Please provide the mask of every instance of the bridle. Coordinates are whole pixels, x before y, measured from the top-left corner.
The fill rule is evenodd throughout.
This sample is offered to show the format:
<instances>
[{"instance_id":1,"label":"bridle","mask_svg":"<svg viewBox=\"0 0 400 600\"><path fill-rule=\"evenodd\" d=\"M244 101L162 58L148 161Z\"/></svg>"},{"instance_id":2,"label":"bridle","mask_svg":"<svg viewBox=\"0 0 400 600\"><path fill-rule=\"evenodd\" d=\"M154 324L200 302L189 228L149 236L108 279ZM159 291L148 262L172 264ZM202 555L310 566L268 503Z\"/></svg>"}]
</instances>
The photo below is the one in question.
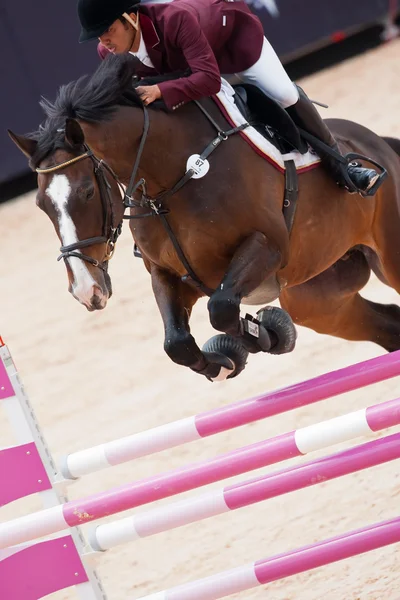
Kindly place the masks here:
<instances>
[{"instance_id":1,"label":"bridle","mask_svg":"<svg viewBox=\"0 0 400 600\"><path fill-rule=\"evenodd\" d=\"M172 188L164 191L155 197L148 196L146 189L146 181L142 178L135 183L149 130L149 118L148 109L143 104L144 121L142 135L129 182L126 191L115 173L106 162L97 158L86 144L83 145L85 152L69 160L51 167L35 169L37 173L47 174L61 170L83 159L90 158L94 164L95 177L99 187L104 216L102 236L90 238L60 248L61 253L58 260L76 257L98 267L106 273L108 262L113 255L116 242L122 230L123 219L135 219L151 217L158 217L167 233L181 262L187 271L182 280L199 289L209 297L214 291L201 281L189 263L167 219L169 209L163 206L163 201L171 197L190 181L196 173L195 168L188 168L185 173ZM241 131L250 125L246 122L225 132L199 101L195 101L198 107L217 131L217 135L210 142L199 156L200 161L205 161L219 146L231 136ZM127 215L123 214L121 221L115 226L114 219L114 211L110 191L111 187L104 174L105 168L118 185L123 194L123 208L136 209L150 208L150 212ZM106 243L106 255L101 263L89 256L76 251L92 245ZM141 189L140 200L135 200L135 194Z\"/></svg>"},{"instance_id":2,"label":"bridle","mask_svg":"<svg viewBox=\"0 0 400 600\"><path fill-rule=\"evenodd\" d=\"M104 173L104 169L108 171L118 185L121 191L124 193L123 187L117 176L108 164L96 157L87 145L84 145L85 152L75 157L51 167L43 168L36 168L36 172L40 174L47 174L60 171L75 163L87 158L90 158L94 165L94 173L99 189L103 210L103 228L102 235L85 239L69 245L60 247L61 253L57 260L66 259L70 257L76 257L97 267L106 272L108 263L114 254L116 241L121 233L122 227L122 218L119 224L115 224L115 218L113 204L111 196L111 186ZM77 251L90 246L106 243L106 250L104 259L101 262L87 255Z\"/></svg>"}]
</instances>

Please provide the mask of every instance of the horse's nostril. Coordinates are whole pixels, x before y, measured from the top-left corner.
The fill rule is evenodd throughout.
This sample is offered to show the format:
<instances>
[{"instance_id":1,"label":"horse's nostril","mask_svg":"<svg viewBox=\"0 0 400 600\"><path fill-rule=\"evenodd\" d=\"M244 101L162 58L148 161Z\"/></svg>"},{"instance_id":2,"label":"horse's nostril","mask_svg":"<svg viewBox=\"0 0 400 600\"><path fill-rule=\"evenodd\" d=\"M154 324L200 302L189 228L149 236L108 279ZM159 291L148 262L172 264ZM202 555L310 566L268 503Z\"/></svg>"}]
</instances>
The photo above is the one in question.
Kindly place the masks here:
<instances>
[{"instance_id":1,"label":"horse's nostril","mask_svg":"<svg viewBox=\"0 0 400 600\"><path fill-rule=\"evenodd\" d=\"M92 306L97 309L101 309L102 307L101 299L97 296L93 296L92 301Z\"/></svg>"},{"instance_id":2,"label":"horse's nostril","mask_svg":"<svg viewBox=\"0 0 400 600\"><path fill-rule=\"evenodd\" d=\"M93 308L98 309L102 309L105 305L103 301L104 299L104 294L100 287L96 286L93 286L92 291L93 289L93 293L91 299L91 304Z\"/></svg>"}]
</instances>

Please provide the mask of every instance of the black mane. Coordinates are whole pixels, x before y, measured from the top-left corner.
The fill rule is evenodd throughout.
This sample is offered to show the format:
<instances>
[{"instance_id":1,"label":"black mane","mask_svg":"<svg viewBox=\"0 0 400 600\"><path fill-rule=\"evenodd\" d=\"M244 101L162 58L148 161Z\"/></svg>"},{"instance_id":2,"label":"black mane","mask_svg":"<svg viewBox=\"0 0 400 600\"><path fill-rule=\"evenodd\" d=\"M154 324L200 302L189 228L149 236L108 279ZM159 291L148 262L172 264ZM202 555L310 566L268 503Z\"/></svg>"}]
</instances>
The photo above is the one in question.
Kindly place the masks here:
<instances>
[{"instance_id":1,"label":"black mane","mask_svg":"<svg viewBox=\"0 0 400 600\"><path fill-rule=\"evenodd\" d=\"M92 76L84 76L77 80L60 87L56 100L52 103L44 98L40 103L47 117L45 121L38 130L29 136L38 142L36 150L29 164L34 170L46 156L58 149L72 150L64 138L65 119L74 118L84 121L94 123L110 120L120 106L143 107L142 101L134 88L134 76L137 63L137 59L129 54L122 54L116 55L110 54L99 66Z\"/></svg>"}]
</instances>

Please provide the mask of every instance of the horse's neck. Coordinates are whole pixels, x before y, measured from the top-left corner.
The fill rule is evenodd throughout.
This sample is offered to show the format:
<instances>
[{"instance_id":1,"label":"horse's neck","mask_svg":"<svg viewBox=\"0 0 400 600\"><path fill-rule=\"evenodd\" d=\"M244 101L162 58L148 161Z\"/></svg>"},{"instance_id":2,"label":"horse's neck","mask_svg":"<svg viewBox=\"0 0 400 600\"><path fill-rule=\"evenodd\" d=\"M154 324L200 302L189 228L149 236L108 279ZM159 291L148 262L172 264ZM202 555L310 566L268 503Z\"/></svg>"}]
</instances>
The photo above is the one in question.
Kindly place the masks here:
<instances>
[{"instance_id":1,"label":"horse's neck","mask_svg":"<svg viewBox=\"0 0 400 600\"><path fill-rule=\"evenodd\" d=\"M183 173L188 158L191 154L202 152L205 142L209 143L216 132L193 103L173 113L152 109L148 109L149 123L149 130L146 136L138 174L139 177L145 177L149 184L157 188L171 187ZM144 111L140 108L121 107L112 120L96 124L82 123L87 143L96 155L106 161L125 185L129 182L140 144L144 136Z\"/></svg>"},{"instance_id":2,"label":"horse's neck","mask_svg":"<svg viewBox=\"0 0 400 600\"><path fill-rule=\"evenodd\" d=\"M149 129L145 141L140 163L138 175L145 178L149 185L149 195L158 193L162 189L172 187L184 173L188 157L194 152L198 152L201 145L198 141L202 134L202 119L194 105L189 105L175 112L170 112L154 109L148 109ZM117 127L112 134L114 138L125 138L125 158L128 157L131 170L136 158L138 149L144 134L144 115L141 109L128 109L128 111L121 110L118 116ZM120 154L122 146L117 148Z\"/></svg>"},{"instance_id":3,"label":"horse's neck","mask_svg":"<svg viewBox=\"0 0 400 600\"><path fill-rule=\"evenodd\" d=\"M140 109L136 109L134 114L136 118L133 117L133 109L121 109L113 119L109 121L104 121L97 123L88 123L83 121L79 121L85 136L85 142L93 152L97 158L104 160L113 170L122 182L130 176L135 155L137 151L143 129L143 118Z\"/></svg>"}]
</instances>

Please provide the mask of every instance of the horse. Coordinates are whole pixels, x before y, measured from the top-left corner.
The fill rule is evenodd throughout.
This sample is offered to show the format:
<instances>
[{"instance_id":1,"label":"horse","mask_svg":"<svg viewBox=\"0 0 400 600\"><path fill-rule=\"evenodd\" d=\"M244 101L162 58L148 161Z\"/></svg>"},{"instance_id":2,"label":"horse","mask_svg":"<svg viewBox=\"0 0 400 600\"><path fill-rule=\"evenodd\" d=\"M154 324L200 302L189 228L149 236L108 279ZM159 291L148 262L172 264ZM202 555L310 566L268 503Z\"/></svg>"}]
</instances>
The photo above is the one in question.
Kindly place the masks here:
<instances>
[{"instance_id":1,"label":"horse","mask_svg":"<svg viewBox=\"0 0 400 600\"><path fill-rule=\"evenodd\" d=\"M148 273L165 329L164 349L173 362L188 367L212 381L235 377L243 370L249 354L262 351L277 354L295 350L297 324L351 341L371 341L388 351L400 349L400 307L372 302L359 295L373 271L385 283L400 293L400 140L381 137L359 124L339 118L326 121L344 151L359 153L385 165L388 176L374 197L361 198L338 186L322 165L300 174L297 210L291 231L282 212L285 190L285 175L260 157L232 128L211 97L200 103L191 102L175 111L168 111L158 102L146 109L133 86L134 64L127 55L109 56L92 75L60 87L55 103L41 101L47 117L36 133L26 135L8 134L38 173L37 205L50 217L62 245L61 254L67 269L70 293L90 311L104 309L112 293L108 265L128 206L131 232ZM195 302L207 294L210 323L219 333L200 349L190 331L189 319ZM267 305L255 316L240 317L241 305ZM210 156L205 174L203 156ZM281 308L268 305L279 298Z\"/></svg>"}]
</instances>

